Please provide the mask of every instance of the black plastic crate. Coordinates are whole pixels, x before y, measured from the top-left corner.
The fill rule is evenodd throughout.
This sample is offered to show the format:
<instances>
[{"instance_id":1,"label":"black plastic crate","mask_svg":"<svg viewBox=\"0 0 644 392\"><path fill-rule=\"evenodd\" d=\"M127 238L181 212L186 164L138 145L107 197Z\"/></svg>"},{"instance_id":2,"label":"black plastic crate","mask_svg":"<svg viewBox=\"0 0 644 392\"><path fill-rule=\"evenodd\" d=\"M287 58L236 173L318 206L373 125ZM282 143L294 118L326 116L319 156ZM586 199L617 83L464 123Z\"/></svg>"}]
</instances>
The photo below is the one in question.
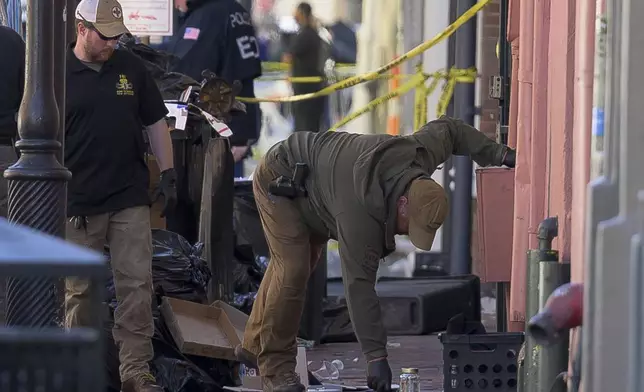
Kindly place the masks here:
<instances>
[{"instance_id":1,"label":"black plastic crate","mask_svg":"<svg viewBox=\"0 0 644 392\"><path fill-rule=\"evenodd\" d=\"M444 379L444 392L453 392L491 391L500 392L512 392L517 391L518 377L518 366L517 357L524 340L524 333L493 333L481 335L451 335L444 333L438 336L443 345Z\"/></svg>"}]
</instances>

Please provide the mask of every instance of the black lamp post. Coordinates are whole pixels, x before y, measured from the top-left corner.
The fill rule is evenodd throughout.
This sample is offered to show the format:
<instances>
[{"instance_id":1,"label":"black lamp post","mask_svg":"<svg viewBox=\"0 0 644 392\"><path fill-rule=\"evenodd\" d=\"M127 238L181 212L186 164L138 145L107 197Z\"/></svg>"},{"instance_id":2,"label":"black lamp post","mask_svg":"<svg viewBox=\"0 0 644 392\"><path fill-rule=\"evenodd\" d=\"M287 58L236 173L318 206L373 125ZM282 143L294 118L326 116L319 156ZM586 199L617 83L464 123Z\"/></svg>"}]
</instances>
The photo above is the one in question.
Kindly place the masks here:
<instances>
[{"instance_id":1,"label":"black lamp post","mask_svg":"<svg viewBox=\"0 0 644 392\"><path fill-rule=\"evenodd\" d=\"M64 237L66 196L65 191L66 182L70 179L71 173L63 167L57 158L62 148L58 134L65 131L61 127L56 97L64 96L59 87L57 95L54 87L55 79L61 75L60 70L64 65L64 57L55 55L55 40L61 39L53 34L65 29L54 29L54 25L63 23L63 1L51 1L29 0L27 7L27 62L24 98L19 111L18 129L20 138L16 145L21 154L18 162L6 170L4 175L8 180L8 217L11 222L25 225L55 236ZM7 326L50 327L55 323L55 316L60 307L57 300L56 279L48 278L22 278L9 278L7 286Z\"/></svg>"}]
</instances>

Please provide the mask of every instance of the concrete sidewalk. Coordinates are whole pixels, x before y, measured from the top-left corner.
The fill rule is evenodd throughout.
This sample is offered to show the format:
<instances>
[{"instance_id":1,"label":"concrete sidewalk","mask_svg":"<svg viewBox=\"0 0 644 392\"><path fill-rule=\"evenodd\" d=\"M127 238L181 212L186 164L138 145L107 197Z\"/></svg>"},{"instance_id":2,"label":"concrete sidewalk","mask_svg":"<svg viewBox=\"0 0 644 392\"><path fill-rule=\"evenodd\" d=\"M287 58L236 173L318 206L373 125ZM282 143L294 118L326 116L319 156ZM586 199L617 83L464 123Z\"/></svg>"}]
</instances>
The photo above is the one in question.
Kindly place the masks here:
<instances>
[{"instance_id":1,"label":"concrete sidewalk","mask_svg":"<svg viewBox=\"0 0 644 392\"><path fill-rule=\"evenodd\" d=\"M408 367L418 368L421 381L421 392L436 392L443 391L443 375L442 346L436 335L428 335L424 336L404 336L390 337L388 345L389 359L393 374L393 382L398 384L401 368ZM354 343L335 343L318 346L308 350L307 357L310 371L315 371L321 367L324 360L331 362L336 359L341 360L344 364L344 369L340 371L340 380L327 380L326 382L358 386L366 385L366 364L362 356L358 342Z\"/></svg>"}]
</instances>

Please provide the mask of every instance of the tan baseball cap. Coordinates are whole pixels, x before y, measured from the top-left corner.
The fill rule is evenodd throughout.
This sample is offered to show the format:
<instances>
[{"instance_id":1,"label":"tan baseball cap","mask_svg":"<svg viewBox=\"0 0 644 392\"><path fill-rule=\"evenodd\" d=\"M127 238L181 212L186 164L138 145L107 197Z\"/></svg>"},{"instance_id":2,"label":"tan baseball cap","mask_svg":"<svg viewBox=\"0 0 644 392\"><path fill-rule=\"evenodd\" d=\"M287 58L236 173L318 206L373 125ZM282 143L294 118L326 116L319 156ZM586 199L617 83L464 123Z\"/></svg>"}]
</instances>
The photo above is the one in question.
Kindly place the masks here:
<instances>
[{"instance_id":1,"label":"tan baseball cap","mask_svg":"<svg viewBox=\"0 0 644 392\"><path fill-rule=\"evenodd\" d=\"M433 180L429 178L421 178L413 181L409 189L408 195L409 237L413 245L420 249L430 251L437 231L447 217L449 210L447 196L443 188Z\"/></svg>"},{"instance_id":2,"label":"tan baseball cap","mask_svg":"<svg viewBox=\"0 0 644 392\"><path fill-rule=\"evenodd\" d=\"M116 0L82 0L77 6L75 14L77 19L91 23L100 34L106 37L113 38L129 32L123 21L123 12L121 4Z\"/></svg>"}]
</instances>

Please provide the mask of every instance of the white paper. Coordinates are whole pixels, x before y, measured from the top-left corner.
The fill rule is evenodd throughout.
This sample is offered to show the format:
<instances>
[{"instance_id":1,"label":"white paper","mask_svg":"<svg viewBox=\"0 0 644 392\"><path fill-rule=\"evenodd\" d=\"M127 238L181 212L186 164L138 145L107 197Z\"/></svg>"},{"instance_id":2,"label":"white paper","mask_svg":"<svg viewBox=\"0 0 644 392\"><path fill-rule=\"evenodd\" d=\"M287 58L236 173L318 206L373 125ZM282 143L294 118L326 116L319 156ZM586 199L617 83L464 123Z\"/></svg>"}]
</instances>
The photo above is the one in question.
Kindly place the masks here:
<instances>
[{"instance_id":1,"label":"white paper","mask_svg":"<svg viewBox=\"0 0 644 392\"><path fill-rule=\"evenodd\" d=\"M173 33L173 0L119 0L123 10L124 23L133 35L144 36L171 36Z\"/></svg>"}]
</instances>

